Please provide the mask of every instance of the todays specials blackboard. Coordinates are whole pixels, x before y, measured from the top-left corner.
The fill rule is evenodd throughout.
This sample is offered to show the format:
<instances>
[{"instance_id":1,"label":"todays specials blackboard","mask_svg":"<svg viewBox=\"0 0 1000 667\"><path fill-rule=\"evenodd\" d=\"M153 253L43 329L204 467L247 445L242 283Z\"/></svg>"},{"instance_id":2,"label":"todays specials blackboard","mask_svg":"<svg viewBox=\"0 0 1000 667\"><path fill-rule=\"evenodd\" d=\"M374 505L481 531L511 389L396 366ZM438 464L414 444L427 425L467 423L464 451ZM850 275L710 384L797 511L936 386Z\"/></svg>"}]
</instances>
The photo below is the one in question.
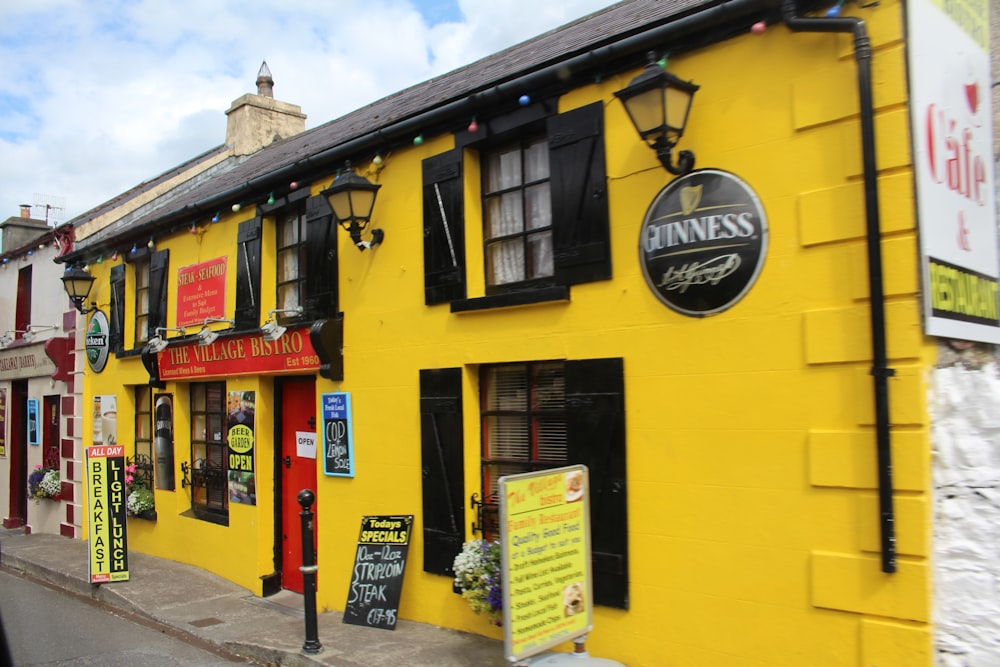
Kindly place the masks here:
<instances>
[{"instance_id":1,"label":"todays specials blackboard","mask_svg":"<svg viewBox=\"0 0 1000 667\"><path fill-rule=\"evenodd\" d=\"M391 630L395 628L410 535L414 515L395 516L364 516L362 520L351 581L342 622Z\"/></svg>"}]
</instances>

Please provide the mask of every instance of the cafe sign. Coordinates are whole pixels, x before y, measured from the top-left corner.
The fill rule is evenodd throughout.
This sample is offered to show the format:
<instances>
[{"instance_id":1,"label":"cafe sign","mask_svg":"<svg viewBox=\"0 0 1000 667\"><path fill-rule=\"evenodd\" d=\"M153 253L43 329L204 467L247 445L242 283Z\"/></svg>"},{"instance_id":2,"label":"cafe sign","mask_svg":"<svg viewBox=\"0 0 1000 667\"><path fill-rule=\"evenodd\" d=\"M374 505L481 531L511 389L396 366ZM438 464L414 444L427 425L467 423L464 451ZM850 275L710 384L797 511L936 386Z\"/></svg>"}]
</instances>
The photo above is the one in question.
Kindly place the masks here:
<instances>
[{"instance_id":1,"label":"cafe sign","mask_svg":"<svg viewBox=\"0 0 1000 667\"><path fill-rule=\"evenodd\" d=\"M766 216L758 196L744 181L732 174L721 170L707 169L692 172L673 181L659 193L646 214L640 233L640 262L647 285L662 303L681 314L700 317L722 312L740 301L756 281L765 260L768 234Z\"/></svg>"}]
</instances>

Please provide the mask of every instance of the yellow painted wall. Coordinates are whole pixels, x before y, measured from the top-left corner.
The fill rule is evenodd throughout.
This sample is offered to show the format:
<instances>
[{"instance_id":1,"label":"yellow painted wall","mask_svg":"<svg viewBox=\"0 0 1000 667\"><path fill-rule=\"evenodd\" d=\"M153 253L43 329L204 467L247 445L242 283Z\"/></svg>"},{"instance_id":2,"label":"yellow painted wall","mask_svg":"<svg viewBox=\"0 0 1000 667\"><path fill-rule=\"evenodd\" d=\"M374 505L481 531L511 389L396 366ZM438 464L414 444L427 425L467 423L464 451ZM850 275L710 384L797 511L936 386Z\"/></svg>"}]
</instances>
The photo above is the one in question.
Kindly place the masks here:
<instances>
[{"instance_id":1,"label":"yellow painted wall","mask_svg":"<svg viewBox=\"0 0 1000 667\"><path fill-rule=\"evenodd\" d=\"M934 348L921 332L900 2L891 0L864 12L873 40L889 355L897 374L890 381L900 570L891 576L880 571L860 140L855 68L848 36L791 33L781 26L671 58L669 70L700 85L682 147L696 151L699 166L732 171L757 191L769 218L768 256L758 280L742 301L723 313L703 319L684 317L664 307L645 284L638 262L639 229L648 206L671 177L639 140L614 95L636 72L613 76L562 96L561 112L599 100L604 103L614 279L572 287L570 302L452 314L447 305L423 305L421 160L454 147L451 137L426 137L424 144L392 152L379 170L364 164L361 171L382 184L372 224L386 231L384 244L362 254L340 236L340 304L345 316L345 382L317 381L317 392L350 391L353 404L356 477L319 477L319 609L344 609L360 517L367 514L416 514L399 617L502 637L451 591L451 580L422 572L419 370L457 366L465 368L466 496L479 490L478 364L508 361L623 357L625 362L631 610L598 609L587 649L632 666L910 667L930 664L929 455L925 373ZM231 506L229 529L175 516L188 505L187 491L157 492L157 524L131 527L132 547L216 571L255 591L271 566L272 498L264 480L272 479L271 380L233 382L258 392L258 506ZM253 214L245 209L196 235L181 233L171 240L171 293L176 288L176 268L234 252L236 222ZM484 294L476 154L466 159L466 250L470 298ZM146 381L138 358L111 362L103 375L88 375L87 394L116 393L118 384ZM263 311L273 306L274 221L265 219ZM184 433L186 392L170 384L178 402L175 431ZM233 257L226 301L230 313L235 298ZM185 456L184 440L177 436L178 460ZM332 178L311 185L317 195Z\"/></svg>"}]
</instances>

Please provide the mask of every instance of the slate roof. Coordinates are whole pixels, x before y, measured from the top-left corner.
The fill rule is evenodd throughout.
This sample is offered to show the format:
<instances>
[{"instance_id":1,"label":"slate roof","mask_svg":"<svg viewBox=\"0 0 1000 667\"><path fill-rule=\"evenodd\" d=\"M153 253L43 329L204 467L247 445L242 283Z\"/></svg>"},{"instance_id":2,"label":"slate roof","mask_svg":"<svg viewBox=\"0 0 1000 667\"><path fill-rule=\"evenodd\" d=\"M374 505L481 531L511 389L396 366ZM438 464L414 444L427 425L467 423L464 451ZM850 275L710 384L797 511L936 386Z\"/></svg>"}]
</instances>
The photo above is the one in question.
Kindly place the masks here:
<instances>
[{"instance_id":1,"label":"slate roof","mask_svg":"<svg viewBox=\"0 0 1000 667\"><path fill-rule=\"evenodd\" d=\"M626 0L453 71L401 91L317 127L271 145L243 159L230 158L152 203L126 216L85 239L68 257L71 261L90 250L145 237L154 232L181 229L234 203L260 200L294 180L303 182L332 173L350 157L367 159L422 133L462 130L480 105L480 111L504 104L515 104L524 86L503 87L506 82L530 82L525 77L537 76L537 85L566 88L603 72L607 74L640 64L651 47L675 52L725 39L733 34L744 33L755 20L777 19L782 0ZM569 62L577 69L568 80L560 70ZM90 212L68 223L73 224L93 216ZM111 208L120 197L94 210ZM694 21L711 16L707 24ZM443 124L451 112L451 126ZM815 0L799 0L814 6Z\"/></svg>"}]
</instances>

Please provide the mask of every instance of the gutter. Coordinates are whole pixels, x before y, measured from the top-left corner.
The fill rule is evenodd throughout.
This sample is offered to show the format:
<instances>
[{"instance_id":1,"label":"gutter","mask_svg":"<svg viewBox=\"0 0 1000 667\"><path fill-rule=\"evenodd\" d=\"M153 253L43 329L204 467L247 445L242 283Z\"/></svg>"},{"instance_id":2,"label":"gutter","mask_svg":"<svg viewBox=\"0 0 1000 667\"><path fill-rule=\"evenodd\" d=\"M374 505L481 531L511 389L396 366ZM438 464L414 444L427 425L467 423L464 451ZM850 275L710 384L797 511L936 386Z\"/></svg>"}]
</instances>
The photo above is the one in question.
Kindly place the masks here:
<instances>
[{"instance_id":1,"label":"gutter","mask_svg":"<svg viewBox=\"0 0 1000 667\"><path fill-rule=\"evenodd\" d=\"M486 113L514 100L527 91L537 95L539 91L563 90L599 74L607 75L609 69L623 70L644 63L649 50L663 51L666 44L674 54L705 44L722 41L732 35L746 32L751 24L761 19L778 15L781 0L722 0L714 5L568 59L554 63L382 127L289 164L156 218L148 222L63 256L58 260L70 264L81 263L86 255L100 253L110 242L145 238L172 225L186 226L192 218L210 214L234 202L253 199L254 195L282 189L290 181L307 181L317 172L334 170L358 155L373 154L392 146L410 144L415 135L447 130L455 121Z\"/></svg>"},{"instance_id":2,"label":"gutter","mask_svg":"<svg viewBox=\"0 0 1000 667\"><path fill-rule=\"evenodd\" d=\"M784 0L782 6L785 24L793 31L849 33L853 34L860 108L869 280L873 386L875 413L878 490L881 540L881 558L882 572L896 573L896 544L893 496L888 378L895 375L895 370L888 367L881 239L874 122L874 109L871 73L871 46L864 21L855 17L809 18L797 16L796 0Z\"/></svg>"}]
</instances>

